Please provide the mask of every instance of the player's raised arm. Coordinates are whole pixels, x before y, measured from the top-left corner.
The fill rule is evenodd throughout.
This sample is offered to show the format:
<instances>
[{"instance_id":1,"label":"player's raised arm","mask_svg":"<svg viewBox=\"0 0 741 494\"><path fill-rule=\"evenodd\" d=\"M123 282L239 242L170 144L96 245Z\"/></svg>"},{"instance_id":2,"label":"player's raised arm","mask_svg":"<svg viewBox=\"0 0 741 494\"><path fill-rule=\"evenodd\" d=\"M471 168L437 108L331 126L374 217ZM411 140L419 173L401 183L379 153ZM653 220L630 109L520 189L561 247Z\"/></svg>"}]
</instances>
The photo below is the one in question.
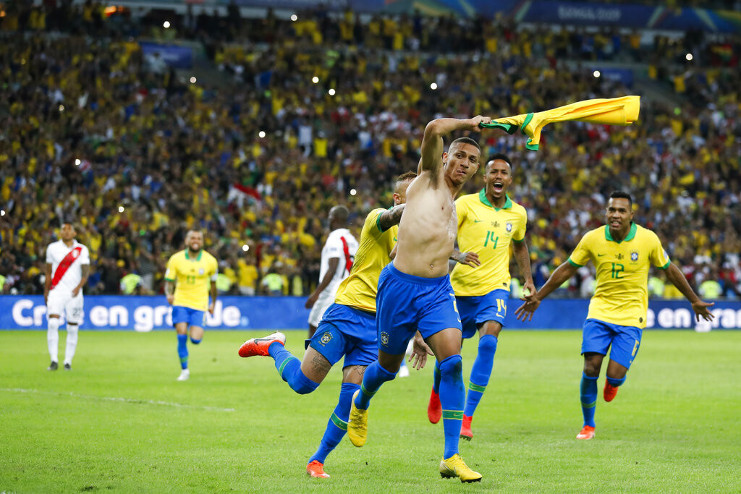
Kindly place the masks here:
<instances>
[{"instance_id":1,"label":"player's raised arm","mask_svg":"<svg viewBox=\"0 0 741 494\"><path fill-rule=\"evenodd\" d=\"M491 122L489 117L476 116L470 119L441 118L430 121L426 126L421 147L421 157L417 172L430 171L434 176L438 173L442 165L443 143L443 136L457 130L461 130L480 131L479 124Z\"/></svg>"}]
</instances>

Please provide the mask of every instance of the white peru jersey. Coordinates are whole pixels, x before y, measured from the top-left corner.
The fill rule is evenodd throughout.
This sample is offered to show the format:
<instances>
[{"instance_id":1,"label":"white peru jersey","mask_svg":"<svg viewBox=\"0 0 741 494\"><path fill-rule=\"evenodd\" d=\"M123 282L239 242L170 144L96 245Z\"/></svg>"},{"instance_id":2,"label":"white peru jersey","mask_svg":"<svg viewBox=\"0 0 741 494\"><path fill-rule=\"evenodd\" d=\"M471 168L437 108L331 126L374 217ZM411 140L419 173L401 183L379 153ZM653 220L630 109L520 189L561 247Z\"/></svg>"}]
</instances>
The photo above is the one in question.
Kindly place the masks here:
<instances>
[{"instance_id":1,"label":"white peru jersey","mask_svg":"<svg viewBox=\"0 0 741 494\"><path fill-rule=\"evenodd\" d=\"M323 279L329 268L329 259L334 258L339 258L337 269L329 285L322 294L322 297L329 294L333 298L341 281L345 279L350 273L358 247L358 242L347 228L341 228L335 230L330 233L322 250L321 257L321 264L319 282Z\"/></svg>"},{"instance_id":2,"label":"white peru jersey","mask_svg":"<svg viewBox=\"0 0 741 494\"><path fill-rule=\"evenodd\" d=\"M60 265L67 255L78 247L80 247L79 254L73 254L74 259L59 280L56 287L70 292L79 284L82 278L82 264L90 264L89 252L87 247L74 240L72 247L67 247L62 240L50 243L47 248L46 255L46 263L52 264L51 276L53 281Z\"/></svg>"}]
</instances>

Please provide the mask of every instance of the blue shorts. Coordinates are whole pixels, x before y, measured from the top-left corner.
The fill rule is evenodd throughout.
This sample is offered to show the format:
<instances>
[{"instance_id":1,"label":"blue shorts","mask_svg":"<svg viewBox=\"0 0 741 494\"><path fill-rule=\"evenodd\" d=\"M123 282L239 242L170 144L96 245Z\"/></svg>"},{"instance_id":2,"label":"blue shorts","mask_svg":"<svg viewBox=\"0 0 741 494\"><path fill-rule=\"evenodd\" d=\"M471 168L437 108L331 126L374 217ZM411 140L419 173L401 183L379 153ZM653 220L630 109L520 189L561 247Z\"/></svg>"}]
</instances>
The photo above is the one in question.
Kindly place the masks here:
<instances>
[{"instance_id":1,"label":"blue shorts","mask_svg":"<svg viewBox=\"0 0 741 494\"><path fill-rule=\"evenodd\" d=\"M583 331L582 354L590 352L606 355L608 348L612 347L609 358L629 369L638 351L642 335L642 329L636 327L616 325L595 319L587 319L584 324Z\"/></svg>"},{"instance_id":2,"label":"blue shorts","mask_svg":"<svg viewBox=\"0 0 741 494\"><path fill-rule=\"evenodd\" d=\"M455 297L450 282L449 275L435 278L426 278L410 275L397 270L391 263L384 268L380 276L378 286L376 324L379 345L379 349L391 355L405 354L408 342L418 329L425 339L440 331L449 328L461 329L461 321L456 306Z\"/></svg>"},{"instance_id":3,"label":"blue shorts","mask_svg":"<svg viewBox=\"0 0 741 494\"><path fill-rule=\"evenodd\" d=\"M457 305L461 319L463 331L463 338L472 338L477 332L478 326L488 321L494 321L499 322L503 327L506 315L507 307L507 301L510 295L509 290L497 289L482 296L456 296Z\"/></svg>"},{"instance_id":4,"label":"blue shorts","mask_svg":"<svg viewBox=\"0 0 741 494\"><path fill-rule=\"evenodd\" d=\"M205 325L205 311L203 311L181 306L172 306L172 320L173 326L179 323L185 322L190 326L194 326L203 328Z\"/></svg>"},{"instance_id":5,"label":"blue shorts","mask_svg":"<svg viewBox=\"0 0 741 494\"><path fill-rule=\"evenodd\" d=\"M344 367L355 365L367 366L376 360L378 356L375 323L375 315L348 306L334 303L326 310L309 345L326 358L332 366L344 356Z\"/></svg>"}]
</instances>

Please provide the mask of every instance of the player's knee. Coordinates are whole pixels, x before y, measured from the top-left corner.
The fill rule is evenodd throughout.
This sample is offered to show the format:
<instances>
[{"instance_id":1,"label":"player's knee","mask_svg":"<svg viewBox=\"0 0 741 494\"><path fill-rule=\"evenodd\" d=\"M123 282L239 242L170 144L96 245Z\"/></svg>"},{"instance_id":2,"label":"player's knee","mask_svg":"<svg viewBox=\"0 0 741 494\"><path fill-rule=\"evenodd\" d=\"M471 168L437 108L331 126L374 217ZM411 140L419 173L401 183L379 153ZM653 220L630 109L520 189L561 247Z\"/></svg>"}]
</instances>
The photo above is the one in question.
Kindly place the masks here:
<instances>
[{"instance_id":1,"label":"player's knee","mask_svg":"<svg viewBox=\"0 0 741 494\"><path fill-rule=\"evenodd\" d=\"M481 351L492 353L496 350L497 346L497 341L495 337L490 338L482 337L479 342L478 349L479 347L479 352L483 352Z\"/></svg>"},{"instance_id":2,"label":"player's knee","mask_svg":"<svg viewBox=\"0 0 741 494\"><path fill-rule=\"evenodd\" d=\"M298 369L296 373L292 376L293 378L287 381L292 389L299 394L308 394L314 391L319 385L319 383L313 381L307 377Z\"/></svg>"},{"instance_id":3,"label":"player's knee","mask_svg":"<svg viewBox=\"0 0 741 494\"><path fill-rule=\"evenodd\" d=\"M449 376L455 376L459 375L462 376L462 359L460 355L453 355L448 357L441 362L439 364L440 371L442 379L444 379Z\"/></svg>"}]
</instances>

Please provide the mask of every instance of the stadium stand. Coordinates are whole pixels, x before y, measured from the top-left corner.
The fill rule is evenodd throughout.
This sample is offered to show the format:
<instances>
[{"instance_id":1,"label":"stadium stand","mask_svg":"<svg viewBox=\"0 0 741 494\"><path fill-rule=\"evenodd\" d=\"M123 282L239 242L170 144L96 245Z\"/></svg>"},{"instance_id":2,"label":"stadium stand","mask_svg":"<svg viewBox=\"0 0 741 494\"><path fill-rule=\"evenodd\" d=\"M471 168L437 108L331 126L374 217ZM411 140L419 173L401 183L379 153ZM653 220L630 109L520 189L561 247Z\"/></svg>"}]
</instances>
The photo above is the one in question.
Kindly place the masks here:
<instances>
[{"instance_id":1,"label":"stadium stand","mask_svg":"<svg viewBox=\"0 0 741 494\"><path fill-rule=\"evenodd\" d=\"M725 297L738 297L741 286L741 179L741 130L737 35L657 34L647 47L646 33L618 31L612 28L580 29L522 26L510 20L431 18L418 15L374 16L363 22L350 12L335 16L318 9L300 13L298 22L277 19L271 11L259 18L242 19L202 10L169 17L172 26L164 29L159 11L108 13L101 3L46 2L35 7L22 2L7 4L0 25L0 118L4 124L0 147L0 276L5 277L1 293L42 293L43 248L52 240L61 218L73 218L80 226L79 239L90 247L93 272L87 293L119 293L121 277L133 272L143 277L141 293L161 293L165 261L181 245L187 228L202 228L235 294L244 280L260 293L260 278L269 272L282 276L282 294L307 295L316 281L326 213L331 205L347 204L357 223L370 208L392 203L385 189L393 176L416 167L423 125L437 114L500 116L547 108L581 99L620 96L633 91L618 80L594 76L585 64L595 61L629 65L662 93L662 98L645 98L639 125L617 128L575 123L547 129L539 153L525 150L523 136L491 132L484 134L485 153L505 152L515 160L514 197L529 210L529 233L534 271L545 276L566 257L584 231L603 222L604 194L620 187L630 191L638 203L637 221L656 231L695 289L716 272ZM187 41L203 45L206 59L190 72L173 68L156 54L143 52L140 41ZM562 296L579 296L592 274L587 270Z\"/></svg>"}]
</instances>

